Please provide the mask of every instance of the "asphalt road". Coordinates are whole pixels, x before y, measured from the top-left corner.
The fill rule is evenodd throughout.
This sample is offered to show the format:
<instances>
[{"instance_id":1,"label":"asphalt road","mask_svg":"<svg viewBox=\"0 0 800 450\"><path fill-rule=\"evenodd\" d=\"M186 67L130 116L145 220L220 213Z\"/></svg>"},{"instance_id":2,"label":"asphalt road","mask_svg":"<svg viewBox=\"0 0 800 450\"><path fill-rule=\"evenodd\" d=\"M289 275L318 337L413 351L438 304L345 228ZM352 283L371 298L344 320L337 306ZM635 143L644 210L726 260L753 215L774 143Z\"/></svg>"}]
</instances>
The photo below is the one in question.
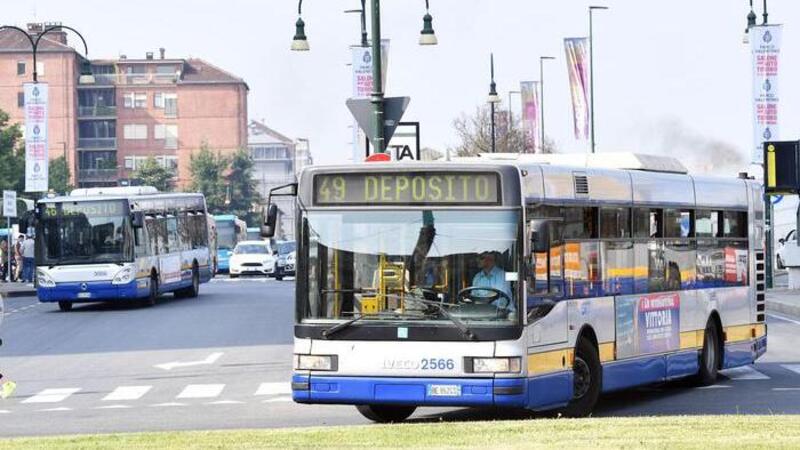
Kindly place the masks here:
<instances>
[{"instance_id":1,"label":"asphalt road","mask_svg":"<svg viewBox=\"0 0 800 450\"><path fill-rule=\"evenodd\" d=\"M368 423L350 406L303 406L292 403L289 395L294 283L290 281L221 279L202 286L200 298L176 300L167 295L156 307L93 305L77 307L71 312L62 314L54 304L39 304L35 298L6 299L7 316L2 331L5 346L0 347L0 371L19 383L14 397L0 401L0 436L199 429L294 427ZM683 414L800 414L800 349L795 342L800 330L799 320L769 316L769 350L754 367L732 371L711 388L692 388L681 382L647 387L604 396L596 412L600 416ZM492 418L530 418L530 414L468 409L424 409L418 410L412 421L469 420Z\"/></svg>"}]
</instances>

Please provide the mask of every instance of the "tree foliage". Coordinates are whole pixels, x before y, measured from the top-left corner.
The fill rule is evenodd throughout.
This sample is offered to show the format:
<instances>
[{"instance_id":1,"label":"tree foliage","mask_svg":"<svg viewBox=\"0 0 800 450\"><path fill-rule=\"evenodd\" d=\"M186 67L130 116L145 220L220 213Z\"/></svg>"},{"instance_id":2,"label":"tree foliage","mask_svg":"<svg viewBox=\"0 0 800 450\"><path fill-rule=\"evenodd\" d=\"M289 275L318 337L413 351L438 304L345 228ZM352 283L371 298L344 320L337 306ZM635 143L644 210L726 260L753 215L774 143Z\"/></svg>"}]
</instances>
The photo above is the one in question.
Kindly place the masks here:
<instances>
[{"instance_id":1,"label":"tree foliage","mask_svg":"<svg viewBox=\"0 0 800 450\"><path fill-rule=\"evenodd\" d=\"M169 169L159 164L154 156L149 156L144 162L134 173L133 177L141 181L143 185L156 187L159 191L168 192L172 190L174 173Z\"/></svg>"},{"instance_id":2,"label":"tree foliage","mask_svg":"<svg viewBox=\"0 0 800 450\"><path fill-rule=\"evenodd\" d=\"M9 124L10 118L6 112L0 110L0 190L14 190L20 193L24 191L25 168L24 151L22 144L22 133L19 124Z\"/></svg>"},{"instance_id":3,"label":"tree foliage","mask_svg":"<svg viewBox=\"0 0 800 450\"><path fill-rule=\"evenodd\" d=\"M74 188L69 182L70 180L70 172L66 157L64 155L49 161L48 176L48 185L50 190L60 194L65 194Z\"/></svg>"},{"instance_id":4,"label":"tree foliage","mask_svg":"<svg viewBox=\"0 0 800 450\"><path fill-rule=\"evenodd\" d=\"M191 192L200 192L204 194L209 211L213 214L218 214L227 211L225 203L226 197L226 184L225 175L229 161L218 152L213 152L205 141L198 152L190 156L190 164L191 182L189 188Z\"/></svg>"},{"instance_id":5,"label":"tree foliage","mask_svg":"<svg viewBox=\"0 0 800 450\"><path fill-rule=\"evenodd\" d=\"M449 150L457 156L474 156L480 153L490 153L492 140L491 125L491 108L487 106L476 107L475 113L471 115L463 114L452 122L460 142L454 147ZM509 121L507 111L496 111L495 124L495 148L497 153L522 153L526 151L526 142L524 133L519 117L515 116ZM552 141L545 139L543 153L556 153L555 149Z\"/></svg>"},{"instance_id":6,"label":"tree foliage","mask_svg":"<svg viewBox=\"0 0 800 450\"><path fill-rule=\"evenodd\" d=\"M230 162L229 171L227 177L227 192L229 203L227 209L233 214L246 219L249 225L254 225L258 223L257 217L260 213L257 207L261 200L256 181L253 176L254 163L249 153L246 149L240 149L231 157Z\"/></svg>"}]
</instances>

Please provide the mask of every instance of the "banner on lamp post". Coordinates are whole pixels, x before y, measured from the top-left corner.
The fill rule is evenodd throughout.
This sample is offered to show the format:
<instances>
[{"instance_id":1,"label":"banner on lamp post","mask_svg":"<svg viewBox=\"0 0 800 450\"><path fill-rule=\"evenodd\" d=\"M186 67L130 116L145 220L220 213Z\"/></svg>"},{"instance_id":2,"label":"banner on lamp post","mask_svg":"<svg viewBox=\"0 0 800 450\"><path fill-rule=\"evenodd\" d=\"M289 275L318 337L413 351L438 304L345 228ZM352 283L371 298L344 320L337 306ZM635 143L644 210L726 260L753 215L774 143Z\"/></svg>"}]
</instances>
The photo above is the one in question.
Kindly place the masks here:
<instances>
[{"instance_id":1,"label":"banner on lamp post","mask_svg":"<svg viewBox=\"0 0 800 450\"><path fill-rule=\"evenodd\" d=\"M539 140L541 129L540 115L539 82L533 81L520 82L522 119L522 125L525 141L525 153L539 153L544 145Z\"/></svg>"},{"instance_id":2,"label":"banner on lamp post","mask_svg":"<svg viewBox=\"0 0 800 450\"><path fill-rule=\"evenodd\" d=\"M47 127L48 105L48 85L44 83L24 83L25 120L25 158L26 162L25 175L25 192L48 192L48 131Z\"/></svg>"},{"instance_id":3,"label":"banner on lamp post","mask_svg":"<svg viewBox=\"0 0 800 450\"><path fill-rule=\"evenodd\" d=\"M753 134L754 140L751 155L751 161L756 164L761 164L763 160L763 142L768 141L775 141L780 139L779 116L779 58L782 36L782 25L764 25L751 28L750 33L750 41L752 56L753 78Z\"/></svg>"},{"instance_id":4,"label":"banner on lamp post","mask_svg":"<svg viewBox=\"0 0 800 450\"><path fill-rule=\"evenodd\" d=\"M588 38L583 37L579 38L564 38L566 58L568 69L573 110L574 134L576 139L581 140L587 140L589 137L590 112L588 107L589 89L588 68L589 70L588 45Z\"/></svg>"},{"instance_id":5,"label":"banner on lamp post","mask_svg":"<svg viewBox=\"0 0 800 450\"><path fill-rule=\"evenodd\" d=\"M373 68L372 47L351 46L352 86L352 98L357 99L371 97L373 86ZM352 153L353 162L357 162L363 160L363 149L360 144L365 141L365 133L354 120L353 126ZM381 40L382 84L382 91L385 92L387 77L388 60L389 50L389 39Z\"/></svg>"}]
</instances>

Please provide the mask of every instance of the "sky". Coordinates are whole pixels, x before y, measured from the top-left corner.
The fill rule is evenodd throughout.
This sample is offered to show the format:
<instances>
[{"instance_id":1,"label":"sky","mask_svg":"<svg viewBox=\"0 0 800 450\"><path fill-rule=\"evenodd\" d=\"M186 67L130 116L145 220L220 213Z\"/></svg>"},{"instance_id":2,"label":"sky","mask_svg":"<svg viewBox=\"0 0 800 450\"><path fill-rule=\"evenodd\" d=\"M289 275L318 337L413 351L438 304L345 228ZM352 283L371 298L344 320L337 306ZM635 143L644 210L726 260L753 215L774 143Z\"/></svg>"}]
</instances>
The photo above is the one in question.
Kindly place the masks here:
<instances>
[{"instance_id":1,"label":"sky","mask_svg":"<svg viewBox=\"0 0 800 450\"><path fill-rule=\"evenodd\" d=\"M574 139L563 38L588 34L588 5L605 5L611 9L594 13L596 130L598 151L632 151L676 156L695 168L708 169L710 158L726 158L725 172L747 164L752 141L751 68L749 49L741 42L749 8L747 0L612 0L588 2L581 0L429 0L439 46L422 48L417 43L424 13L424 0L383 0L381 9L383 38L391 40L387 84L388 96L411 96L411 103L403 119L421 122L421 145L441 150L458 144L452 120L485 104L489 82L489 55L494 51L498 89L507 108L509 90L519 90L519 81L539 79L539 56L548 55L558 58L545 66L546 132L562 152L587 152L588 143ZM316 164L344 163L351 155L351 117L344 103L352 91L348 47L361 39L358 16L342 12L361 6L357 0L305 0L303 11L311 52L289 52L298 10L296 0L1 0L4 24L23 25L30 21L60 21L77 29L86 37L91 58L138 57L164 46L168 57L201 57L243 78L249 84L249 118L264 119L269 126L293 138L309 138ZM800 139L800 83L789 82L800 78L800 41L795 23L800 24L800 1L771 0L769 23L785 23L781 67L781 139ZM761 22L761 0L756 9Z\"/></svg>"}]
</instances>

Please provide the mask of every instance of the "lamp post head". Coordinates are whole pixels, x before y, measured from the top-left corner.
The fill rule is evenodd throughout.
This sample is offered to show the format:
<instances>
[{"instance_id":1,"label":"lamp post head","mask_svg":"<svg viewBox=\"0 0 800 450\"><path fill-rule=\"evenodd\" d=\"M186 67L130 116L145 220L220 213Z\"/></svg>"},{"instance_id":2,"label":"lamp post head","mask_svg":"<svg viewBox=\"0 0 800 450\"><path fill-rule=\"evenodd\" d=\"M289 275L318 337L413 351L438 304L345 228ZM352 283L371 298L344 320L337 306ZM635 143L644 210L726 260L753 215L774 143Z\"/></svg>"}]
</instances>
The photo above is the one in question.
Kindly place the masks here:
<instances>
[{"instance_id":1,"label":"lamp post head","mask_svg":"<svg viewBox=\"0 0 800 450\"><path fill-rule=\"evenodd\" d=\"M501 99L497 93L496 84L494 78L494 67L493 52L490 56L490 71L491 77L490 86L490 90L487 101L488 103L493 104L500 103Z\"/></svg>"},{"instance_id":2,"label":"lamp post head","mask_svg":"<svg viewBox=\"0 0 800 450\"><path fill-rule=\"evenodd\" d=\"M309 51L310 47L304 30L305 24L301 17L299 17L296 23L296 32L291 45L291 51Z\"/></svg>"},{"instance_id":3,"label":"lamp post head","mask_svg":"<svg viewBox=\"0 0 800 450\"><path fill-rule=\"evenodd\" d=\"M431 15L427 11L423 18L423 28L420 35L419 44L422 45L438 45L438 40L436 36L432 25L433 19Z\"/></svg>"},{"instance_id":4,"label":"lamp post head","mask_svg":"<svg viewBox=\"0 0 800 450\"><path fill-rule=\"evenodd\" d=\"M750 29L756 26L757 18L756 14L752 8L752 0L751 3L751 7L750 11L747 16L747 26L744 32L743 41L744 45L749 43L749 33Z\"/></svg>"},{"instance_id":5,"label":"lamp post head","mask_svg":"<svg viewBox=\"0 0 800 450\"><path fill-rule=\"evenodd\" d=\"M82 85L93 84L96 82L95 78L92 73L91 64L89 60L83 60L81 64L81 69L80 76L78 82Z\"/></svg>"}]
</instances>

